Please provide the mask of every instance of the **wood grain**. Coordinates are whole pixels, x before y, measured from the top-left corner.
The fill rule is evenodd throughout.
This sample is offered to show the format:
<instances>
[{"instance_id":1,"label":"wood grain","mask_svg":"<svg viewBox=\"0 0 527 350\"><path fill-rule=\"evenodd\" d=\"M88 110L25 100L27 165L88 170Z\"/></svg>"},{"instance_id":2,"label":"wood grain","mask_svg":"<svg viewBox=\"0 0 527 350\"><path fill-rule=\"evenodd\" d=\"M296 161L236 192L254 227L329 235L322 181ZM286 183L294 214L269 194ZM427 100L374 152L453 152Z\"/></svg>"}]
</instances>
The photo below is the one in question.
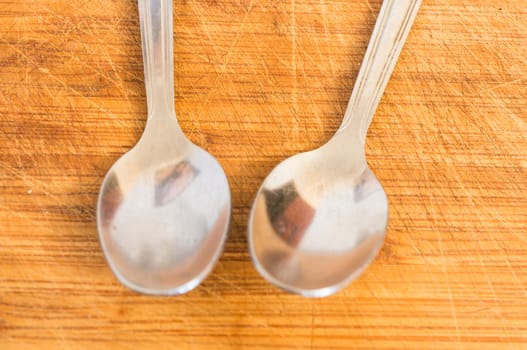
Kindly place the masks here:
<instances>
[{"instance_id":1,"label":"wood grain","mask_svg":"<svg viewBox=\"0 0 527 350\"><path fill-rule=\"evenodd\" d=\"M259 184L276 163L293 154L321 146L338 128L381 1L335 0L274 0L176 1L174 7L176 109L182 127L191 140L215 155L224 167L231 183L234 206L229 240L218 266L201 286L187 295L173 298L154 298L137 295L118 284L106 265L99 247L94 215L98 188L108 167L137 141L144 127L146 111L136 2L128 0L0 0L0 349L138 349L527 349L527 12L524 0L426 0L369 131L367 142L368 162L385 187L390 203L390 221L386 245L372 266L351 286L331 298L312 300L288 295L265 283L254 270L248 256L245 230L249 208Z\"/></svg>"}]
</instances>

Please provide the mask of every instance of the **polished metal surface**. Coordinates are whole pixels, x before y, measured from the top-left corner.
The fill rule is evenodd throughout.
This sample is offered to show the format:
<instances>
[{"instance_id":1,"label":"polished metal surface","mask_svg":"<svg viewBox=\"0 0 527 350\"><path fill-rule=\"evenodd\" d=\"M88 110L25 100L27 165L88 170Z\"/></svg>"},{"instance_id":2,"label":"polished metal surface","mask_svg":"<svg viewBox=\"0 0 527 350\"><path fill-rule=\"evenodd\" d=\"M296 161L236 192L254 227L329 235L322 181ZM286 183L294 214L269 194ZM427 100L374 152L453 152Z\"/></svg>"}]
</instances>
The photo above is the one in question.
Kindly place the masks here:
<instances>
[{"instance_id":1,"label":"polished metal surface","mask_svg":"<svg viewBox=\"0 0 527 350\"><path fill-rule=\"evenodd\" d=\"M231 202L229 186L223 170L215 158L189 141L178 126L174 109L172 6L171 0L139 0L139 7L145 75L145 83L148 105L148 121L143 135L137 145L117 161L108 172L101 187L97 209L97 220L100 240L104 254L113 272L121 283L138 292L157 295L172 295L184 293L197 286L208 274L219 257L226 237L230 219Z\"/></svg>"},{"instance_id":2,"label":"polished metal surface","mask_svg":"<svg viewBox=\"0 0 527 350\"><path fill-rule=\"evenodd\" d=\"M385 0L382 6L345 115L340 129L328 143L316 150L293 156L279 164L264 181L256 196L249 219L248 235L250 252L256 269L268 281L288 291L310 297L322 297L334 293L352 281L371 263L383 244L388 218L388 201L381 185L367 164L364 151L364 141L367 130L421 4L420 0Z\"/></svg>"}]
</instances>

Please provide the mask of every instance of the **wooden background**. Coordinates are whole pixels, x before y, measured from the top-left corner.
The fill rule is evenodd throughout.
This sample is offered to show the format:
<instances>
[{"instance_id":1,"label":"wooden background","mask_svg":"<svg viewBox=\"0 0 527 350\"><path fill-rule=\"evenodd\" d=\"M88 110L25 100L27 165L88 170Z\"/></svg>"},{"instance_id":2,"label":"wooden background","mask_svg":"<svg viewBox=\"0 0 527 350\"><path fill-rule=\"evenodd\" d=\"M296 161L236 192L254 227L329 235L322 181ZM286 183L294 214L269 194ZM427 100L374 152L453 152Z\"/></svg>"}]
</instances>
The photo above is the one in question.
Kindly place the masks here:
<instances>
[{"instance_id":1,"label":"wooden background","mask_svg":"<svg viewBox=\"0 0 527 350\"><path fill-rule=\"evenodd\" d=\"M101 255L95 223L95 206L101 179L113 162L140 138L146 115L137 6L132 0L0 0L0 349L11 349L419 349L527 349L527 11L524 0L426 0L372 124L367 141L368 162L386 189L391 209L387 242L375 262L356 282L335 296L313 300L287 294L267 284L254 270L248 256L245 230L250 205L259 184L279 160L323 144L337 130L380 6L381 0L197 0L175 1L174 10L176 108L182 127L191 140L217 157L227 172L233 195L232 229L220 262L202 286L182 297L156 298L137 295L117 283Z\"/></svg>"}]
</instances>

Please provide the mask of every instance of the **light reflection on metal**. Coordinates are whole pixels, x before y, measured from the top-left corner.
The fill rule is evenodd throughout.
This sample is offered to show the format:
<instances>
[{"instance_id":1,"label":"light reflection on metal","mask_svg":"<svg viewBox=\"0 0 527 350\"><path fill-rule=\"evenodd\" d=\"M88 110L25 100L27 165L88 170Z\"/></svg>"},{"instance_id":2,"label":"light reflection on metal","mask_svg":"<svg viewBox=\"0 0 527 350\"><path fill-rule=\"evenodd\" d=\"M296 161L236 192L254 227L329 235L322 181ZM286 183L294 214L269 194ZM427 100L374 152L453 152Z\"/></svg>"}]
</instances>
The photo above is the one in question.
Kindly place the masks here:
<instances>
[{"instance_id":1,"label":"light reflection on metal","mask_svg":"<svg viewBox=\"0 0 527 350\"><path fill-rule=\"evenodd\" d=\"M155 172L155 206L163 206L177 198L190 184L198 175L199 171L192 166L188 161L184 160L174 165L170 165Z\"/></svg>"},{"instance_id":2,"label":"light reflection on metal","mask_svg":"<svg viewBox=\"0 0 527 350\"><path fill-rule=\"evenodd\" d=\"M290 246L297 246L301 241L303 236L313 219L315 211L299 194L296 189L294 182L288 182L283 186L274 190L270 190L264 189L263 192L265 199L267 210L271 224L278 236L284 240Z\"/></svg>"}]
</instances>

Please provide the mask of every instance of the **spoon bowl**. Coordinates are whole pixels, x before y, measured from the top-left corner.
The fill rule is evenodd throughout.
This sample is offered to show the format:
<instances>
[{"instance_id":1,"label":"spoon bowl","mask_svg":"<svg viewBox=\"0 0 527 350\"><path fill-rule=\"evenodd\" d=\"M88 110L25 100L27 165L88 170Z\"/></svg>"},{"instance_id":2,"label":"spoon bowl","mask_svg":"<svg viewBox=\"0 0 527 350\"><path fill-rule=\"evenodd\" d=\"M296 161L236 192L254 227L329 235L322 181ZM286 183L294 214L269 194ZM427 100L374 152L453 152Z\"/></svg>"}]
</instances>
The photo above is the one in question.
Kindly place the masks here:
<instances>
[{"instance_id":1,"label":"spoon bowl","mask_svg":"<svg viewBox=\"0 0 527 350\"><path fill-rule=\"evenodd\" d=\"M310 297L322 297L333 293L347 284L359 274L373 259L383 244L388 216L388 202L382 186L368 167L363 156L351 161L345 152L338 152L344 139L336 137L319 149L293 156L280 163L265 180L258 192L249 219L249 246L255 267L266 279L288 291ZM354 152L359 156L363 152Z\"/></svg>"}]
</instances>

